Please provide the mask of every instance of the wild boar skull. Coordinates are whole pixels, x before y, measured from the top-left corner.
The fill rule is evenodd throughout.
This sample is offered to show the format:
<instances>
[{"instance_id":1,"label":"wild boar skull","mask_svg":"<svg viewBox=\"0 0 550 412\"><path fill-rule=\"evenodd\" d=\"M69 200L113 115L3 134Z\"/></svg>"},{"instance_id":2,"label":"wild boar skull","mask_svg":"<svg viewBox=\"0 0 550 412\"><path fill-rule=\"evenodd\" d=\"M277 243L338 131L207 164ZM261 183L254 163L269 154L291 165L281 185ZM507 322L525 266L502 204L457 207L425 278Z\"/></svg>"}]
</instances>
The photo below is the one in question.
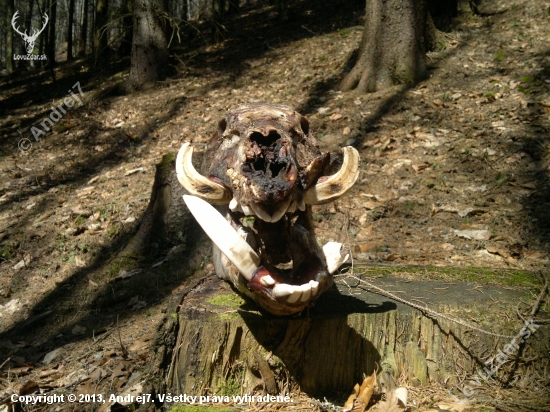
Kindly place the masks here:
<instances>
[{"instance_id":1,"label":"wild boar skull","mask_svg":"<svg viewBox=\"0 0 550 412\"><path fill-rule=\"evenodd\" d=\"M309 127L308 120L288 106L269 104L247 104L232 110L219 122L218 129L209 144L201 172L197 172L192 163L193 148L186 142L181 148L176 159L176 168L179 181L192 196L184 196L185 203L214 244L213 260L216 272L220 277L233 283L239 291L251 297L264 309L276 315L285 315L299 312L313 303L320 294L332 286L332 275L347 258L340 255L341 244L330 242L321 249L317 243L311 218L311 205L327 203L339 198L352 187L358 177L359 155L354 147L343 147L343 163L333 175L329 173L338 161L328 153L321 153ZM217 211L207 203L217 205Z\"/></svg>"}]
</instances>

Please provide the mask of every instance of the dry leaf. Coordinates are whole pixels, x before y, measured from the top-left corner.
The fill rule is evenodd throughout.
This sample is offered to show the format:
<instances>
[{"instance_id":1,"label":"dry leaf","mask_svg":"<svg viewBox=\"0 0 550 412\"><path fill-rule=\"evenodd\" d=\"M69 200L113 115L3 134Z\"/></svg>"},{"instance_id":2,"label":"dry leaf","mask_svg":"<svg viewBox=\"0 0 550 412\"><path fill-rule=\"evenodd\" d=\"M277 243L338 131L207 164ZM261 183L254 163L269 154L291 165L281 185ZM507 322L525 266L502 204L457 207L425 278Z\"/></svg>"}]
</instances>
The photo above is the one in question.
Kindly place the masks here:
<instances>
[{"instance_id":1,"label":"dry leaf","mask_svg":"<svg viewBox=\"0 0 550 412\"><path fill-rule=\"evenodd\" d=\"M444 402L439 402L435 405L439 408L443 410L451 411L456 412L461 412L463 411L469 406L467 400L462 402L458 403L454 401Z\"/></svg>"},{"instance_id":2,"label":"dry leaf","mask_svg":"<svg viewBox=\"0 0 550 412\"><path fill-rule=\"evenodd\" d=\"M487 230L454 230L455 235L459 237L467 239L484 240L489 240L491 236L491 232Z\"/></svg>"},{"instance_id":3,"label":"dry leaf","mask_svg":"<svg viewBox=\"0 0 550 412\"><path fill-rule=\"evenodd\" d=\"M374 387L376 386L376 371L374 371L372 375L364 379L364 380L359 389L357 384L354 388L354 392L350 396L347 401L344 407L344 411L357 412L364 412L366 409L374 391ZM353 405L350 410L350 404Z\"/></svg>"},{"instance_id":4,"label":"dry leaf","mask_svg":"<svg viewBox=\"0 0 550 412\"><path fill-rule=\"evenodd\" d=\"M369 411L384 412L401 412L406 410L407 394L407 389L402 387L386 393L386 400L379 402L372 407Z\"/></svg>"},{"instance_id":5,"label":"dry leaf","mask_svg":"<svg viewBox=\"0 0 550 412\"><path fill-rule=\"evenodd\" d=\"M346 411L351 411L353 407L354 402L357 397L358 396L360 387L357 383L354 387L354 391L348 398L348 399L344 405L343 410Z\"/></svg>"},{"instance_id":6,"label":"dry leaf","mask_svg":"<svg viewBox=\"0 0 550 412\"><path fill-rule=\"evenodd\" d=\"M335 121L339 120L343 118L343 115L338 113L336 113L332 114L329 118L331 120Z\"/></svg>"}]
</instances>

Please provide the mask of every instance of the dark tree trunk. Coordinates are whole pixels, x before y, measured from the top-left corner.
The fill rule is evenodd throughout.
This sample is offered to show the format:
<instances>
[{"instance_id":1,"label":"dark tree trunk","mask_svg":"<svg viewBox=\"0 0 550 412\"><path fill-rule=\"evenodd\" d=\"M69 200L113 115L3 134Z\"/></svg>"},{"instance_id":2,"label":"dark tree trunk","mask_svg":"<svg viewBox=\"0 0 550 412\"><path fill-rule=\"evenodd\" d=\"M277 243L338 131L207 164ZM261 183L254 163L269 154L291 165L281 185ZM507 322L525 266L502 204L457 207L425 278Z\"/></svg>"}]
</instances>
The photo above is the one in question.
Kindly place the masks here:
<instances>
[{"instance_id":1,"label":"dark tree trunk","mask_svg":"<svg viewBox=\"0 0 550 412\"><path fill-rule=\"evenodd\" d=\"M240 0L229 0L228 14L236 14L240 13Z\"/></svg>"},{"instance_id":2,"label":"dark tree trunk","mask_svg":"<svg viewBox=\"0 0 550 412\"><path fill-rule=\"evenodd\" d=\"M89 0L84 0L83 4L83 8L82 23L80 35L79 56L83 56L86 54L87 42L88 20L88 11Z\"/></svg>"},{"instance_id":3,"label":"dark tree trunk","mask_svg":"<svg viewBox=\"0 0 550 412\"><path fill-rule=\"evenodd\" d=\"M412 1L408 0L368 0L366 4L365 26L356 64L343 80L340 87L344 91L356 88L359 93L372 92L384 89L396 84L412 84L426 77L425 42L427 15L425 0Z\"/></svg>"},{"instance_id":4,"label":"dark tree trunk","mask_svg":"<svg viewBox=\"0 0 550 412\"><path fill-rule=\"evenodd\" d=\"M8 0L8 3L6 19L7 34L6 47L6 68L10 74L15 71L15 67L13 57L14 32L11 26L11 20L15 12L14 9L14 0Z\"/></svg>"},{"instance_id":5,"label":"dark tree trunk","mask_svg":"<svg viewBox=\"0 0 550 412\"><path fill-rule=\"evenodd\" d=\"M46 51L48 61L48 65L51 67L55 66L56 40L56 24L57 4L57 0L50 0L49 4L49 8L48 37L48 41Z\"/></svg>"},{"instance_id":6,"label":"dark tree trunk","mask_svg":"<svg viewBox=\"0 0 550 412\"><path fill-rule=\"evenodd\" d=\"M32 18L34 7L34 0L29 0L28 5L28 13L25 20L25 27L27 31L27 33L31 33ZM35 66L35 62L36 61L33 60L29 61L29 68L33 69Z\"/></svg>"},{"instance_id":7,"label":"dark tree trunk","mask_svg":"<svg viewBox=\"0 0 550 412\"><path fill-rule=\"evenodd\" d=\"M96 14L94 30L94 39L93 43L94 55L97 63L98 62L108 57L108 33L107 26L109 18L108 10L109 0L97 0L96 7Z\"/></svg>"},{"instance_id":8,"label":"dark tree trunk","mask_svg":"<svg viewBox=\"0 0 550 412\"><path fill-rule=\"evenodd\" d=\"M121 7L121 13L123 16L123 34L120 48L119 53L124 56L130 55L132 47L133 28L132 24L133 0L123 0Z\"/></svg>"},{"instance_id":9,"label":"dark tree trunk","mask_svg":"<svg viewBox=\"0 0 550 412\"><path fill-rule=\"evenodd\" d=\"M288 0L276 0L276 1L278 16L280 20L284 21L288 20Z\"/></svg>"},{"instance_id":10,"label":"dark tree trunk","mask_svg":"<svg viewBox=\"0 0 550 412\"><path fill-rule=\"evenodd\" d=\"M183 21L187 21L188 20L189 4L188 0L184 0L182 1L181 18Z\"/></svg>"},{"instance_id":11,"label":"dark tree trunk","mask_svg":"<svg viewBox=\"0 0 550 412\"><path fill-rule=\"evenodd\" d=\"M47 47L48 35L49 31L47 30L43 33L45 35L39 36L39 55L43 55L44 51ZM42 0L41 7L37 0L37 4L39 7L39 12L41 16L45 13L43 12L46 11L48 7L48 0ZM45 62L41 62L39 65L44 66Z\"/></svg>"},{"instance_id":12,"label":"dark tree trunk","mask_svg":"<svg viewBox=\"0 0 550 412\"><path fill-rule=\"evenodd\" d=\"M212 41L215 43L220 42L223 38L224 27L223 26L223 22L225 18L225 12L226 0L212 0L211 24L212 28Z\"/></svg>"},{"instance_id":13,"label":"dark tree trunk","mask_svg":"<svg viewBox=\"0 0 550 412\"><path fill-rule=\"evenodd\" d=\"M69 3L68 30L67 28L67 61L71 61L74 59L73 48L73 34L74 18L75 0L70 0Z\"/></svg>"},{"instance_id":14,"label":"dark tree trunk","mask_svg":"<svg viewBox=\"0 0 550 412\"><path fill-rule=\"evenodd\" d=\"M139 89L151 84L158 80L164 79L167 73L168 55L167 43L161 17L163 2L160 0L135 0L133 24L134 29L133 36L130 75L128 81L127 88L134 89Z\"/></svg>"}]
</instances>

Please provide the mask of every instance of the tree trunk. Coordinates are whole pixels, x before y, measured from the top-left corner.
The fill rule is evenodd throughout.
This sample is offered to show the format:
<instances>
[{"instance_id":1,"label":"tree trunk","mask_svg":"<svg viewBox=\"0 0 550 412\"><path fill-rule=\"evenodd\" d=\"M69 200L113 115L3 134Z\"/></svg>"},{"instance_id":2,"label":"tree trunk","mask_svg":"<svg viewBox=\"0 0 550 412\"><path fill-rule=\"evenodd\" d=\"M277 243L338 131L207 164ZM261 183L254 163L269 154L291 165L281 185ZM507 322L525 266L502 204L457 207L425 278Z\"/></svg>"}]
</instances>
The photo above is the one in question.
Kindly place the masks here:
<instances>
[{"instance_id":1,"label":"tree trunk","mask_svg":"<svg viewBox=\"0 0 550 412\"><path fill-rule=\"evenodd\" d=\"M235 14L239 14L240 12L240 0L229 0L228 15Z\"/></svg>"},{"instance_id":2,"label":"tree trunk","mask_svg":"<svg viewBox=\"0 0 550 412\"><path fill-rule=\"evenodd\" d=\"M79 52L79 56L85 56L86 52L87 44L88 20L89 4L89 0L83 0L83 7L82 22L80 36Z\"/></svg>"},{"instance_id":3,"label":"tree trunk","mask_svg":"<svg viewBox=\"0 0 550 412\"><path fill-rule=\"evenodd\" d=\"M189 11L189 0L182 0L181 19L181 20L186 21L188 21L189 17L188 15Z\"/></svg>"},{"instance_id":4,"label":"tree trunk","mask_svg":"<svg viewBox=\"0 0 550 412\"><path fill-rule=\"evenodd\" d=\"M133 24L134 29L133 38L130 74L126 88L135 89L139 89L151 85L155 82L164 78L167 74L168 54L167 43L161 18L163 3L159 0L135 0Z\"/></svg>"},{"instance_id":5,"label":"tree trunk","mask_svg":"<svg viewBox=\"0 0 550 412\"><path fill-rule=\"evenodd\" d=\"M69 14L68 18L67 39L67 61L71 61L74 59L73 48L73 34L74 18L75 0L69 0Z\"/></svg>"},{"instance_id":6,"label":"tree trunk","mask_svg":"<svg viewBox=\"0 0 550 412\"><path fill-rule=\"evenodd\" d=\"M32 22L32 18L34 6L34 0L29 0L28 5L28 12L27 16L25 20L25 27L28 33L32 32L31 31ZM35 68L35 62L36 61L32 60L28 62L28 66L31 70Z\"/></svg>"},{"instance_id":7,"label":"tree trunk","mask_svg":"<svg viewBox=\"0 0 550 412\"><path fill-rule=\"evenodd\" d=\"M122 38L120 47L119 52L122 56L130 55L132 48L133 27L132 24L133 18L132 14L133 10L133 4L132 0L123 0L121 4L121 13L123 16L123 25Z\"/></svg>"},{"instance_id":8,"label":"tree trunk","mask_svg":"<svg viewBox=\"0 0 550 412\"><path fill-rule=\"evenodd\" d=\"M57 0L50 0L49 5L49 11L48 34L48 41L46 51L48 62L49 67L55 67L56 39L56 32Z\"/></svg>"},{"instance_id":9,"label":"tree trunk","mask_svg":"<svg viewBox=\"0 0 550 412\"><path fill-rule=\"evenodd\" d=\"M43 55L45 50L47 49L47 46L49 29L47 29L43 34L42 36L39 36L39 55ZM41 16L45 13L44 12L48 10L48 0L42 0L41 7L37 0L37 4L39 8L39 12ZM47 62L42 61L38 64L43 67Z\"/></svg>"},{"instance_id":10,"label":"tree trunk","mask_svg":"<svg viewBox=\"0 0 550 412\"><path fill-rule=\"evenodd\" d=\"M97 0L96 7L96 17L94 23L94 37L93 46L96 63L108 58L108 24L109 16L108 12L109 4L109 0Z\"/></svg>"},{"instance_id":11,"label":"tree trunk","mask_svg":"<svg viewBox=\"0 0 550 412\"><path fill-rule=\"evenodd\" d=\"M14 44L14 32L11 26L11 20L15 12L14 9L14 0L8 0L7 8L6 23L7 30L6 49L6 67L9 74L12 74L15 70L15 66L13 58Z\"/></svg>"},{"instance_id":12,"label":"tree trunk","mask_svg":"<svg viewBox=\"0 0 550 412\"><path fill-rule=\"evenodd\" d=\"M426 77L425 44L425 37L427 13L424 0L413 1L405 0L368 0L366 4L365 26L357 60L353 68L342 81L340 88L345 91L356 88L359 93L372 92L385 89L395 84L412 84Z\"/></svg>"},{"instance_id":13,"label":"tree trunk","mask_svg":"<svg viewBox=\"0 0 550 412\"><path fill-rule=\"evenodd\" d=\"M212 36L212 42L216 43L220 42L223 38L225 29L223 25L223 22L225 18L225 12L226 0L212 0L211 18Z\"/></svg>"}]
</instances>

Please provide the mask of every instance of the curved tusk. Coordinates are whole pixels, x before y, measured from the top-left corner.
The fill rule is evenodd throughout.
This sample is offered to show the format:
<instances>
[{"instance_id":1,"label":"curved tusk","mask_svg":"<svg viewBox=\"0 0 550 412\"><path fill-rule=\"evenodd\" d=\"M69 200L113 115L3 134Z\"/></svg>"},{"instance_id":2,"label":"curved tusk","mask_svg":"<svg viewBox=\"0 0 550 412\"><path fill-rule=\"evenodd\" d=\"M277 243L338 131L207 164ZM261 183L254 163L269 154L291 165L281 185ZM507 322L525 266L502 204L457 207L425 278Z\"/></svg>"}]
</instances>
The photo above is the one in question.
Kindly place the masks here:
<instances>
[{"instance_id":1,"label":"curved tusk","mask_svg":"<svg viewBox=\"0 0 550 412\"><path fill-rule=\"evenodd\" d=\"M178 153L176 160L176 171L178 179L181 184L189 193L202 199L210 203L218 205L229 203L232 197L231 193L221 185L210 180L196 171L192 163L192 159L193 149L189 143L184 143Z\"/></svg>"},{"instance_id":2,"label":"curved tusk","mask_svg":"<svg viewBox=\"0 0 550 412\"><path fill-rule=\"evenodd\" d=\"M223 216L212 206L198 197L186 195L183 198L188 208L205 232L227 258L236 266L239 271L247 280L251 280L254 273L260 264L260 260L257 254L252 248L237 232Z\"/></svg>"},{"instance_id":3,"label":"curved tusk","mask_svg":"<svg viewBox=\"0 0 550 412\"><path fill-rule=\"evenodd\" d=\"M343 164L340 170L335 174L331 176L326 180L308 189L305 193L303 199L305 204L313 205L326 203L337 199L347 192L355 183L359 175L359 155L357 150L351 146L347 146L342 149L344 154Z\"/></svg>"}]
</instances>

